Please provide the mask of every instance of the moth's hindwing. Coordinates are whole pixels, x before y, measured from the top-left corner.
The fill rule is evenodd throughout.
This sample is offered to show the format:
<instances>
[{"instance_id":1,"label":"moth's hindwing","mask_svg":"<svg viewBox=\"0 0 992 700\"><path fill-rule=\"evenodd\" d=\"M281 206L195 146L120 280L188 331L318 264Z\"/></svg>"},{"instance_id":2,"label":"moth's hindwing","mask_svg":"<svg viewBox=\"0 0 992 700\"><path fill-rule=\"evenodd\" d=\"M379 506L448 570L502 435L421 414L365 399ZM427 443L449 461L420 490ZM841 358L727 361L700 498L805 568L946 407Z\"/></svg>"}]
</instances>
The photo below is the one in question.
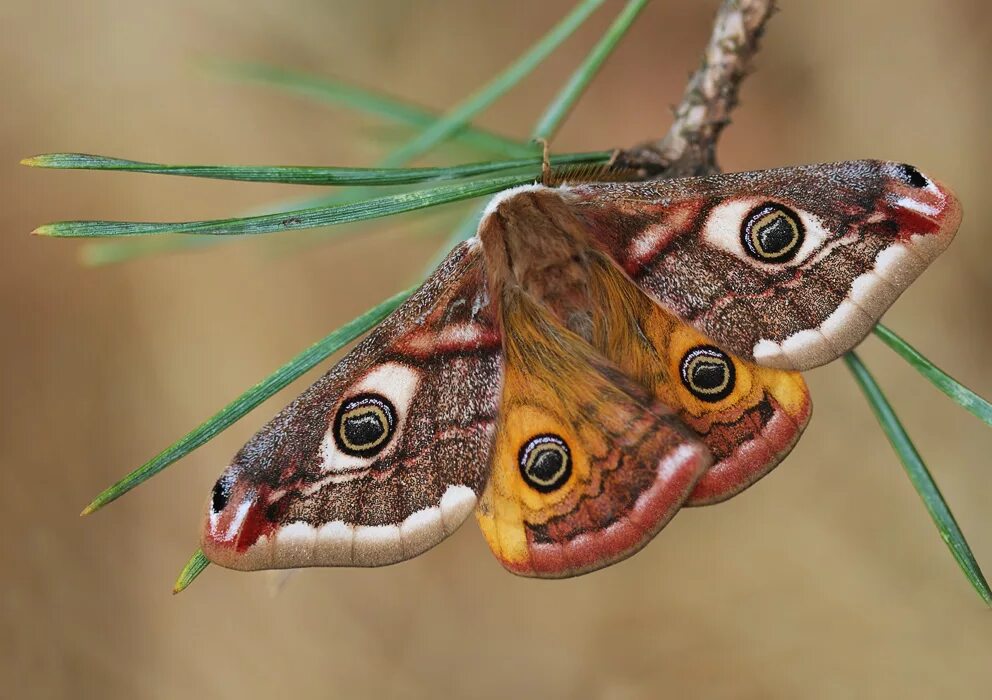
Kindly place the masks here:
<instances>
[{"instance_id":1,"label":"moth's hindwing","mask_svg":"<svg viewBox=\"0 0 992 700\"><path fill-rule=\"evenodd\" d=\"M232 568L249 569L347 565L372 566L393 563L419 554L449 535L471 513L487 480L502 383L499 328L495 308L488 295L482 256L476 240L456 247L425 284L343 359L249 441L215 485L207 511L201 546L211 560Z\"/></svg>"},{"instance_id":2,"label":"moth's hindwing","mask_svg":"<svg viewBox=\"0 0 992 700\"><path fill-rule=\"evenodd\" d=\"M557 190L580 219L596 245L613 257L626 274L659 303L734 354L768 367L807 370L837 358L860 342L895 299L949 243L960 223L961 207L951 192L910 165L876 161L856 161L655 182L587 184Z\"/></svg>"},{"instance_id":3,"label":"moth's hindwing","mask_svg":"<svg viewBox=\"0 0 992 700\"><path fill-rule=\"evenodd\" d=\"M675 410L680 419L699 436L713 454L713 464L698 481L686 505L703 505L725 500L757 481L784 459L799 438L811 415L810 396L800 373L762 367L727 352L680 319L655 304L606 259L594 254L590 261L590 287L594 300L592 343L630 377L651 391L659 401Z\"/></svg>"},{"instance_id":4,"label":"moth's hindwing","mask_svg":"<svg viewBox=\"0 0 992 700\"><path fill-rule=\"evenodd\" d=\"M705 447L667 409L576 336L559 325L525 293L511 289L503 295L505 383L491 479L477 509L477 519L494 554L510 571L527 576L566 577L597 569L624 558L641 548L678 510L711 460Z\"/></svg>"}]
</instances>

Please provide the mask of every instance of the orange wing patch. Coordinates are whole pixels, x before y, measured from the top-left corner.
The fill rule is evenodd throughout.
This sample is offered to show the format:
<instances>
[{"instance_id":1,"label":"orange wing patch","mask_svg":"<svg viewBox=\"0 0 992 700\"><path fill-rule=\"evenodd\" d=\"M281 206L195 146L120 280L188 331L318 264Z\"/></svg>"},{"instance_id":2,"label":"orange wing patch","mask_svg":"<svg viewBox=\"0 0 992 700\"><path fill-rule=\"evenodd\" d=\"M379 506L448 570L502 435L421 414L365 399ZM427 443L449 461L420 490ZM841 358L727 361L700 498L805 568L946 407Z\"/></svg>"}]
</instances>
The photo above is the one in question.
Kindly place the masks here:
<instances>
[{"instance_id":1,"label":"orange wing patch","mask_svg":"<svg viewBox=\"0 0 992 700\"><path fill-rule=\"evenodd\" d=\"M777 465L790 452L811 416L811 404L808 391L800 373L762 367L725 352L685 322L654 303L606 259L596 256L591 267L590 289L600 313L593 313L593 345L642 386L649 388L661 402L673 408L684 423L694 430L711 451L715 462L697 484L686 505L703 505L723 501L751 485Z\"/></svg>"},{"instance_id":2,"label":"orange wing patch","mask_svg":"<svg viewBox=\"0 0 992 700\"><path fill-rule=\"evenodd\" d=\"M677 512L710 462L706 448L669 411L587 346L581 339L558 325L546 312L518 290L506 290L503 299L505 366L503 397L490 480L476 511L479 524L494 553L509 570L527 576L566 577L597 569L624 558L640 549Z\"/></svg>"}]
</instances>

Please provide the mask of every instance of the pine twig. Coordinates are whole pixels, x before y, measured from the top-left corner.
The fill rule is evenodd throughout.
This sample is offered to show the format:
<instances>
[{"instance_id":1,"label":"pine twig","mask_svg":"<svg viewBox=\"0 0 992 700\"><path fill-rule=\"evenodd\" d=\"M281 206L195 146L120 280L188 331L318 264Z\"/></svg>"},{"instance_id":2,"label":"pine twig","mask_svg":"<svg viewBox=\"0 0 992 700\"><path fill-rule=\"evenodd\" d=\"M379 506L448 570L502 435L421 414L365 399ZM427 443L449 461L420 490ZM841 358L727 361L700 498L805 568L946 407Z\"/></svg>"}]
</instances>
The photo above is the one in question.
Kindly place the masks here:
<instances>
[{"instance_id":1,"label":"pine twig","mask_svg":"<svg viewBox=\"0 0 992 700\"><path fill-rule=\"evenodd\" d=\"M715 149L720 133L729 122L730 113L737 104L740 84L748 74L766 24L775 10L775 0L724 0L716 15L712 32L699 67L690 79L679 104L674 110L675 120L662 139L641 144L623 152L618 159L618 165L641 170L646 178L666 178L713 174L720 171L716 164Z\"/></svg>"}]
</instances>

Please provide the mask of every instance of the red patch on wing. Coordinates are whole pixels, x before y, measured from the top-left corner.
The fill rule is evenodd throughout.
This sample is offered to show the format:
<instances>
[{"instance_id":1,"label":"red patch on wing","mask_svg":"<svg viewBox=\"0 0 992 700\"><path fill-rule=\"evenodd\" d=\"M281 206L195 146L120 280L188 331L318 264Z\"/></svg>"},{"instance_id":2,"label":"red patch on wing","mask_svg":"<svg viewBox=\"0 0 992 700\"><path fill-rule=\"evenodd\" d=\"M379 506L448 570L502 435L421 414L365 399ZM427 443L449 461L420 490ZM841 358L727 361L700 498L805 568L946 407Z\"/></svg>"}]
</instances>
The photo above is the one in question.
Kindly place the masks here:
<instances>
[{"instance_id":1,"label":"red patch on wing","mask_svg":"<svg viewBox=\"0 0 992 700\"><path fill-rule=\"evenodd\" d=\"M615 516L616 520L604 528L581 531L568 538L550 542L535 542L532 530L527 531L530 566L505 563L514 572L544 575L574 575L605 566L604 562L615 562L633 554L645 545L677 512L699 477L700 471L708 456L705 451L693 445L684 444L665 457L657 467L657 476L649 488L641 493L629 511ZM593 520L590 513L580 520ZM586 503L594 507L595 499Z\"/></svg>"},{"instance_id":2,"label":"red patch on wing","mask_svg":"<svg viewBox=\"0 0 992 700\"><path fill-rule=\"evenodd\" d=\"M773 413L766 423L755 429L742 425L727 426L727 441L733 440L736 431L754 435L750 439L736 444L726 456L718 455L718 461L704 473L697 483L686 503L689 506L709 505L726 500L754 483L776 466L789 452L800 436L811 415L812 406L808 393L799 411L794 415L788 414L777 401L769 397Z\"/></svg>"},{"instance_id":3,"label":"red patch on wing","mask_svg":"<svg viewBox=\"0 0 992 700\"><path fill-rule=\"evenodd\" d=\"M894 197L884 202L883 210L887 217L896 222L898 227L900 240L909 242L913 235L938 235L951 236L956 232L961 220L961 205L950 191L938 182L933 182L934 186L923 189L903 186L896 189Z\"/></svg>"},{"instance_id":4,"label":"red patch on wing","mask_svg":"<svg viewBox=\"0 0 992 700\"><path fill-rule=\"evenodd\" d=\"M630 276L635 278L667 250L675 238L698 229L698 221L707 202L701 198L666 204L640 201L628 204L622 200L597 207L582 208L579 212L590 232L594 244L615 260Z\"/></svg>"},{"instance_id":5,"label":"red patch on wing","mask_svg":"<svg viewBox=\"0 0 992 700\"><path fill-rule=\"evenodd\" d=\"M270 504L271 488L265 484L253 491L239 484L229 498L232 507L224 508L222 512L209 515L203 533L202 546L210 559L225 564L236 559L264 536L272 537L279 526L280 517L289 499L283 498ZM247 509L242 517L241 513L242 508Z\"/></svg>"}]
</instances>

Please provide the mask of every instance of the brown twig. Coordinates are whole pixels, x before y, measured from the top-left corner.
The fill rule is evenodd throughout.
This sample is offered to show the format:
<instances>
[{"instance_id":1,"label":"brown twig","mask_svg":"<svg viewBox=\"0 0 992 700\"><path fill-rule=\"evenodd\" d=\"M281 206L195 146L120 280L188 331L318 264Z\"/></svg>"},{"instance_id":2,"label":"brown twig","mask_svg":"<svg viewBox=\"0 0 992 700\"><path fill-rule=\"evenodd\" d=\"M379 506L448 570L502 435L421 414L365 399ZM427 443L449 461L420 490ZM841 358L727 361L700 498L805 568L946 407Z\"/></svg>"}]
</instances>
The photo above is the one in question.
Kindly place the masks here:
<instances>
[{"instance_id":1,"label":"brown twig","mask_svg":"<svg viewBox=\"0 0 992 700\"><path fill-rule=\"evenodd\" d=\"M729 115L737 103L740 84L748 73L765 26L775 9L775 0L724 0L714 20L713 30L700 66L690 79L681 101L674 111L675 119L667 134L661 140L644 143L622 152L618 159L618 165L639 170L647 178L663 178L711 174L719 171L715 155L715 145L722 130L729 122Z\"/></svg>"}]
</instances>

